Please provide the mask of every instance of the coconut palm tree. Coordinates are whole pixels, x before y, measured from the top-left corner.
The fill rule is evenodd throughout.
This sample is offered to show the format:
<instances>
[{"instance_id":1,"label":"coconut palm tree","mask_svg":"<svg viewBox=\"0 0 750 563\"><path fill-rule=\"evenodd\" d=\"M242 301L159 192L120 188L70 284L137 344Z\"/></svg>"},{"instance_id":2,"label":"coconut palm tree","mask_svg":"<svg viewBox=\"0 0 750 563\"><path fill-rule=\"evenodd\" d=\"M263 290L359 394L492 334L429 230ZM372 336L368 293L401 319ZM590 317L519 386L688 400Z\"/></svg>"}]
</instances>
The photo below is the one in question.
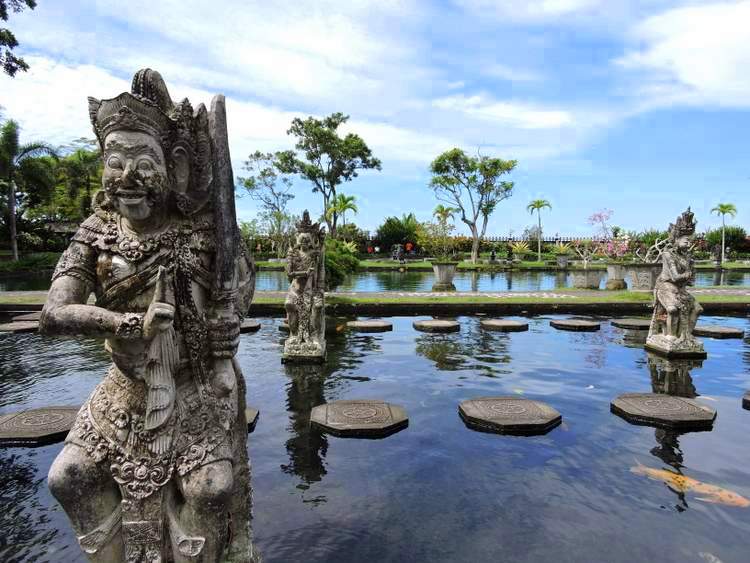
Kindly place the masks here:
<instances>
[{"instance_id":1,"label":"coconut palm tree","mask_svg":"<svg viewBox=\"0 0 750 563\"><path fill-rule=\"evenodd\" d=\"M458 210L452 207L446 206L442 204L438 204L435 208L433 212L433 216L437 218L439 222L443 223L447 223L448 220L453 218L454 213Z\"/></svg>"},{"instance_id":2,"label":"coconut palm tree","mask_svg":"<svg viewBox=\"0 0 750 563\"><path fill-rule=\"evenodd\" d=\"M735 218L737 211L736 206L731 203L720 203L710 211L722 217L722 244L721 263L723 264L725 260L725 216L728 215Z\"/></svg>"},{"instance_id":3,"label":"coconut palm tree","mask_svg":"<svg viewBox=\"0 0 750 563\"><path fill-rule=\"evenodd\" d=\"M541 209L546 208L551 209L551 205L548 200L542 199L537 199L531 201L526 208L529 213L532 214L536 211L538 215L538 230L537 234L538 242L538 247L537 252L538 256L537 260L541 262L541 240L542 236L541 219Z\"/></svg>"},{"instance_id":4,"label":"coconut palm tree","mask_svg":"<svg viewBox=\"0 0 750 563\"><path fill-rule=\"evenodd\" d=\"M340 192L335 198L334 203L336 209L336 213L341 215L342 219L342 226L346 225L345 215L348 210L355 214L358 213L358 208L356 204L356 196L348 196Z\"/></svg>"},{"instance_id":5,"label":"coconut palm tree","mask_svg":"<svg viewBox=\"0 0 750 563\"><path fill-rule=\"evenodd\" d=\"M18 184L22 185L28 193L34 189L47 189L46 180L41 173L43 169L38 165L40 157L49 156L57 158L56 151L48 144L41 142L33 142L21 145L19 137L19 124L13 120L8 120L0 129L0 180L7 191L10 238L13 260L18 261L18 250L16 226L16 193Z\"/></svg>"}]
</instances>

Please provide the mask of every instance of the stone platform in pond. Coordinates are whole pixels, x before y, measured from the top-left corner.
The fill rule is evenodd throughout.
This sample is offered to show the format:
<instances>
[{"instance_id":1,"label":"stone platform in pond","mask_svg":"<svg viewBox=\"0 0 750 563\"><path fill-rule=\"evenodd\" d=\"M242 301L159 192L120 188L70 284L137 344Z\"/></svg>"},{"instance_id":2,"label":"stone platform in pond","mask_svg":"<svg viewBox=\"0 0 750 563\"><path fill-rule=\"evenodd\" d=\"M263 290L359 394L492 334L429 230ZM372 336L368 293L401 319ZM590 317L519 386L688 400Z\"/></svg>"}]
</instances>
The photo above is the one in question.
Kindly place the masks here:
<instances>
[{"instance_id":1,"label":"stone platform in pond","mask_svg":"<svg viewBox=\"0 0 750 563\"><path fill-rule=\"evenodd\" d=\"M393 327L392 323L388 321L376 319L369 320L364 320L350 321L346 323L347 328L356 332L369 333L392 331Z\"/></svg>"},{"instance_id":2,"label":"stone platform in pond","mask_svg":"<svg viewBox=\"0 0 750 563\"><path fill-rule=\"evenodd\" d=\"M29 333L38 332L39 322L35 321L15 321L13 322L0 324L0 332L23 333Z\"/></svg>"},{"instance_id":3,"label":"stone platform in pond","mask_svg":"<svg viewBox=\"0 0 750 563\"><path fill-rule=\"evenodd\" d=\"M252 433L256 427L259 417L259 410L255 409L251 407L245 409L246 418L248 429L248 433Z\"/></svg>"},{"instance_id":4,"label":"stone platform in pond","mask_svg":"<svg viewBox=\"0 0 750 563\"><path fill-rule=\"evenodd\" d=\"M707 353L704 349L701 342L695 339L690 343L687 344L672 337L669 337L662 334L649 335L644 346L647 351L669 358L680 359L707 359Z\"/></svg>"},{"instance_id":5,"label":"stone platform in pond","mask_svg":"<svg viewBox=\"0 0 750 563\"><path fill-rule=\"evenodd\" d=\"M698 336L722 339L738 338L739 339L744 338L745 334L744 330L732 327L713 325L697 325L693 331L693 335Z\"/></svg>"},{"instance_id":6,"label":"stone platform in pond","mask_svg":"<svg viewBox=\"0 0 750 563\"><path fill-rule=\"evenodd\" d=\"M750 391L746 391L743 397L742 404L743 408L747 410L750 410Z\"/></svg>"},{"instance_id":7,"label":"stone platform in pond","mask_svg":"<svg viewBox=\"0 0 750 563\"><path fill-rule=\"evenodd\" d=\"M40 321L41 315L41 311L34 311L36 312L26 313L19 315L14 316L10 319L14 322L21 322L36 321L36 322Z\"/></svg>"},{"instance_id":8,"label":"stone platform in pond","mask_svg":"<svg viewBox=\"0 0 750 563\"><path fill-rule=\"evenodd\" d=\"M559 412L543 402L512 396L499 396L495 397L481 397L463 401L459 406L459 413L463 421L469 428L481 431L514 435L537 435L544 434L561 423L562 418Z\"/></svg>"},{"instance_id":9,"label":"stone platform in pond","mask_svg":"<svg viewBox=\"0 0 750 563\"><path fill-rule=\"evenodd\" d=\"M648 331L650 327L651 323L651 319L626 318L624 319L612 319L611 324L616 327L625 329L630 330L637 330Z\"/></svg>"},{"instance_id":10,"label":"stone platform in pond","mask_svg":"<svg viewBox=\"0 0 750 563\"><path fill-rule=\"evenodd\" d=\"M600 323L595 321L576 319L565 319L561 320L554 320L550 321L550 325L555 328L561 330L584 332L591 332L600 330Z\"/></svg>"},{"instance_id":11,"label":"stone platform in pond","mask_svg":"<svg viewBox=\"0 0 750 563\"><path fill-rule=\"evenodd\" d=\"M252 333L256 332L261 328L261 324L257 321L252 319L246 319L241 322L240 328L240 333L244 334L245 333Z\"/></svg>"},{"instance_id":12,"label":"stone platform in pond","mask_svg":"<svg viewBox=\"0 0 750 563\"><path fill-rule=\"evenodd\" d=\"M414 329L422 332L439 333L443 333L460 332L460 323L453 320L438 320L434 319L432 320L426 320L414 321L413 324Z\"/></svg>"},{"instance_id":13,"label":"stone platform in pond","mask_svg":"<svg viewBox=\"0 0 750 563\"><path fill-rule=\"evenodd\" d=\"M707 430L711 428L716 417L716 411L708 406L703 405L692 399L662 394L644 393L627 393L619 396L611 402L611 411L631 423L636 424L679 430Z\"/></svg>"},{"instance_id":14,"label":"stone platform in pond","mask_svg":"<svg viewBox=\"0 0 750 563\"><path fill-rule=\"evenodd\" d=\"M528 323L514 320L496 319L482 319L480 322L481 327L486 330L502 332L518 332L527 331L529 327Z\"/></svg>"},{"instance_id":15,"label":"stone platform in pond","mask_svg":"<svg viewBox=\"0 0 750 563\"><path fill-rule=\"evenodd\" d=\"M312 408L310 420L311 424L329 433L341 437L370 438L380 438L388 436L408 426L408 417L403 408L380 400L339 400Z\"/></svg>"},{"instance_id":16,"label":"stone platform in pond","mask_svg":"<svg viewBox=\"0 0 750 563\"><path fill-rule=\"evenodd\" d=\"M79 406L53 406L0 415L0 445L16 445L33 446L49 444L63 440L70 430L80 408Z\"/></svg>"}]
</instances>

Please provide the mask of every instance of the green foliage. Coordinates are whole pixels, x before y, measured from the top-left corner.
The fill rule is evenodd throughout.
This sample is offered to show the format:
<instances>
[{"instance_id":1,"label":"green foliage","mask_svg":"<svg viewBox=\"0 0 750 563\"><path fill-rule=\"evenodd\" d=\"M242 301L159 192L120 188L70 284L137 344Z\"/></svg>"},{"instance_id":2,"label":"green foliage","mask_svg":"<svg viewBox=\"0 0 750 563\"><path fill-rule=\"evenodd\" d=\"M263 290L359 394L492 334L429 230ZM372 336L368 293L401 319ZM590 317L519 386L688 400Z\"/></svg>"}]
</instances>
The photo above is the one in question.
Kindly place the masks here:
<instances>
[{"instance_id":1,"label":"green foliage","mask_svg":"<svg viewBox=\"0 0 750 563\"><path fill-rule=\"evenodd\" d=\"M372 156L371 150L361 137L351 132L342 137L338 134L338 128L349 120L349 116L336 112L322 119L318 119L311 116L305 119L295 118L286 134L294 135L297 139L295 147L302 155L290 150L277 153L279 169L286 173L295 173L312 183L314 193L322 193L324 206L323 213L331 235L335 236L338 214L335 210L329 214L329 208L335 201L337 188L341 183L350 181L358 176L358 171L365 169L382 169L380 160Z\"/></svg>"},{"instance_id":2,"label":"green foliage","mask_svg":"<svg viewBox=\"0 0 750 563\"><path fill-rule=\"evenodd\" d=\"M12 32L6 28L0 28L0 66L8 76L13 77L19 71L27 71L29 67L27 63L21 58L15 56L11 51L18 46L18 41ZM36 6L36 0L0 0L0 20L7 21L9 17L9 12L19 12L28 7L33 10Z\"/></svg>"},{"instance_id":3,"label":"green foliage","mask_svg":"<svg viewBox=\"0 0 750 563\"><path fill-rule=\"evenodd\" d=\"M0 261L0 273L13 273L30 271L35 272L52 269L55 267L60 257L60 253L56 252L42 252L25 256L17 261Z\"/></svg>"},{"instance_id":4,"label":"green foliage","mask_svg":"<svg viewBox=\"0 0 750 563\"><path fill-rule=\"evenodd\" d=\"M250 155L243 165L243 169L253 173L249 176L238 178L239 183L250 196L254 200L258 202L263 210L270 213L281 213L285 212L289 201L294 198L294 194L290 193L292 186L292 180L279 169L278 153L263 153L256 151Z\"/></svg>"},{"instance_id":5,"label":"green foliage","mask_svg":"<svg viewBox=\"0 0 750 563\"><path fill-rule=\"evenodd\" d=\"M418 225L417 232L417 243L429 256L433 256L440 261L450 260L454 249L454 241L452 235L451 237L454 226L445 221L431 222L425 222Z\"/></svg>"},{"instance_id":6,"label":"green foliage","mask_svg":"<svg viewBox=\"0 0 750 563\"><path fill-rule=\"evenodd\" d=\"M341 225L337 229L337 238L344 241L350 241L355 243L359 249L363 249L367 242L367 235L353 223L349 222Z\"/></svg>"},{"instance_id":7,"label":"green foliage","mask_svg":"<svg viewBox=\"0 0 750 563\"><path fill-rule=\"evenodd\" d=\"M405 244L408 242L416 242L417 236L417 231L419 223L412 212L407 215L403 215L402 218L395 217L387 217L382 225L378 227L376 234L376 239L384 250L389 250L395 244Z\"/></svg>"},{"instance_id":8,"label":"green foliage","mask_svg":"<svg viewBox=\"0 0 750 563\"><path fill-rule=\"evenodd\" d=\"M739 226L725 226L725 232L726 248L735 252L745 252L748 246L747 235L745 229ZM721 246L722 236L722 228L708 230L704 237L709 247L709 250L717 245Z\"/></svg>"},{"instance_id":9,"label":"green foliage","mask_svg":"<svg viewBox=\"0 0 750 563\"><path fill-rule=\"evenodd\" d=\"M325 257L326 283L328 289L333 289L342 283L346 276L357 271L359 261L355 254L347 244L339 240L330 238L326 238L325 243Z\"/></svg>"},{"instance_id":10,"label":"green foliage","mask_svg":"<svg viewBox=\"0 0 750 563\"><path fill-rule=\"evenodd\" d=\"M553 245L552 250L553 255L568 255L572 253L572 247L570 243L567 243L558 241Z\"/></svg>"},{"instance_id":11,"label":"green foliage","mask_svg":"<svg viewBox=\"0 0 750 563\"><path fill-rule=\"evenodd\" d=\"M530 247L527 241L518 241L510 243L510 247L513 253L522 256L530 253Z\"/></svg>"},{"instance_id":12,"label":"green foliage","mask_svg":"<svg viewBox=\"0 0 750 563\"><path fill-rule=\"evenodd\" d=\"M636 234L635 236L631 235L631 239L633 239L644 246L645 248L649 248L654 245L658 241L662 241L668 238L668 232L655 229L649 229Z\"/></svg>"}]
</instances>

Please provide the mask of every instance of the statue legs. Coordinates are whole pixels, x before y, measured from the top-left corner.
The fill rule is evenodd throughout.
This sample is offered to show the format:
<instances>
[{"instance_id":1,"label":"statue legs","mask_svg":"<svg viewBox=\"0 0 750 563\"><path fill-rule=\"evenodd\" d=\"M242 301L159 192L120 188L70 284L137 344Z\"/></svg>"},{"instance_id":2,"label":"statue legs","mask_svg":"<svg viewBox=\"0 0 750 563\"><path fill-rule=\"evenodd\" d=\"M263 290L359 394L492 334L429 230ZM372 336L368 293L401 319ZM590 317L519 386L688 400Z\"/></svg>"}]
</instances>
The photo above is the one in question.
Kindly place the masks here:
<instances>
[{"instance_id":1,"label":"statue legs","mask_svg":"<svg viewBox=\"0 0 750 563\"><path fill-rule=\"evenodd\" d=\"M97 464L80 446L68 442L52 464L48 477L48 485L53 495L63 507L90 561L106 563L123 560L124 554L122 536L119 532L119 514L121 495L117 484L110 474L108 464Z\"/></svg>"},{"instance_id":2,"label":"statue legs","mask_svg":"<svg viewBox=\"0 0 750 563\"><path fill-rule=\"evenodd\" d=\"M285 304L285 309L287 313L287 321L289 328L289 338L295 342L298 340L299 328L299 317L297 304L288 298Z\"/></svg>"},{"instance_id":3,"label":"statue legs","mask_svg":"<svg viewBox=\"0 0 750 563\"><path fill-rule=\"evenodd\" d=\"M173 554L175 563L203 561L208 563L220 561L228 539L228 516L231 497L233 493L233 475L232 464L227 460L218 460L195 469L183 477L177 477L178 488L184 500L179 508L170 506L167 510L174 510L182 538L170 524L170 534L173 546ZM197 545L200 538L206 539L201 549ZM200 558L195 557L196 546L200 551Z\"/></svg>"}]
</instances>

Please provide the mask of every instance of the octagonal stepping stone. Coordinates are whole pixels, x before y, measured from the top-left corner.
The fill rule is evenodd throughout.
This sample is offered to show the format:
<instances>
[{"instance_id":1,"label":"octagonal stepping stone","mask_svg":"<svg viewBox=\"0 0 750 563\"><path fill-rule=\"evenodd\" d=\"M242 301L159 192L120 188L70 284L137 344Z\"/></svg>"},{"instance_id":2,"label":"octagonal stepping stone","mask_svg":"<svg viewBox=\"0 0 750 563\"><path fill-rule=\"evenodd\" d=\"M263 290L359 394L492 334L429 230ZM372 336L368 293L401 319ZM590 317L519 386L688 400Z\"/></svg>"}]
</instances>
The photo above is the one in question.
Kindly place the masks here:
<instances>
[{"instance_id":1,"label":"octagonal stepping stone","mask_svg":"<svg viewBox=\"0 0 750 563\"><path fill-rule=\"evenodd\" d=\"M27 333L38 332L39 322L35 321L20 321L16 322L6 323L0 324L0 332L23 333Z\"/></svg>"},{"instance_id":2,"label":"octagonal stepping stone","mask_svg":"<svg viewBox=\"0 0 750 563\"><path fill-rule=\"evenodd\" d=\"M350 321L346 323L346 327L357 332L368 333L391 331L393 328L392 323L388 321L376 319L369 320L364 320Z\"/></svg>"},{"instance_id":3,"label":"octagonal stepping stone","mask_svg":"<svg viewBox=\"0 0 750 563\"><path fill-rule=\"evenodd\" d=\"M251 407L245 409L246 418L248 429L248 433L252 433L256 427L259 416L259 410L255 409Z\"/></svg>"},{"instance_id":4,"label":"octagonal stepping stone","mask_svg":"<svg viewBox=\"0 0 750 563\"><path fill-rule=\"evenodd\" d=\"M743 408L747 410L750 410L750 391L746 391L743 397L742 404Z\"/></svg>"},{"instance_id":5,"label":"octagonal stepping stone","mask_svg":"<svg viewBox=\"0 0 750 563\"><path fill-rule=\"evenodd\" d=\"M27 313L14 316L10 319L14 322L36 321L37 323L41 317L41 311L35 311L33 312Z\"/></svg>"},{"instance_id":6,"label":"octagonal stepping stone","mask_svg":"<svg viewBox=\"0 0 750 563\"><path fill-rule=\"evenodd\" d=\"M252 319L246 319L241 322L240 328L240 333L244 334L245 333L253 333L258 331L262 327L259 321Z\"/></svg>"},{"instance_id":7,"label":"octagonal stepping stone","mask_svg":"<svg viewBox=\"0 0 750 563\"><path fill-rule=\"evenodd\" d=\"M482 319L480 322L481 327L487 330L503 332L518 332L527 331L529 327L528 323L520 321L500 319Z\"/></svg>"},{"instance_id":8,"label":"octagonal stepping stone","mask_svg":"<svg viewBox=\"0 0 750 563\"><path fill-rule=\"evenodd\" d=\"M623 319L612 319L611 324L616 327L631 330L636 330L647 331L650 329L651 321L650 319L627 318Z\"/></svg>"},{"instance_id":9,"label":"octagonal stepping stone","mask_svg":"<svg viewBox=\"0 0 750 563\"><path fill-rule=\"evenodd\" d=\"M469 428L481 431L515 435L537 435L544 434L562 422L561 414L556 410L543 402L512 396L497 396L495 397L481 397L463 401L459 406L459 413L463 421Z\"/></svg>"},{"instance_id":10,"label":"octagonal stepping stone","mask_svg":"<svg viewBox=\"0 0 750 563\"><path fill-rule=\"evenodd\" d=\"M591 332L600 330L600 323L595 321L575 319L564 319L562 320L554 320L550 321L550 325L556 329L570 331Z\"/></svg>"},{"instance_id":11,"label":"octagonal stepping stone","mask_svg":"<svg viewBox=\"0 0 750 563\"><path fill-rule=\"evenodd\" d=\"M711 428L716 417L716 411L691 399L669 395L648 393L627 393L619 396L611 402L611 411L629 422L634 424L681 430L703 430Z\"/></svg>"},{"instance_id":12,"label":"octagonal stepping stone","mask_svg":"<svg viewBox=\"0 0 750 563\"><path fill-rule=\"evenodd\" d=\"M341 400L317 406L312 409L310 418L311 424L331 434L341 437L379 438L388 436L408 426L408 417L403 408L380 400Z\"/></svg>"},{"instance_id":13,"label":"octagonal stepping stone","mask_svg":"<svg viewBox=\"0 0 750 563\"><path fill-rule=\"evenodd\" d=\"M740 338L744 338L745 335L744 330L732 327L713 325L698 325L693 329L693 334L696 336L708 337L720 339Z\"/></svg>"},{"instance_id":14,"label":"octagonal stepping stone","mask_svg":"<svg viewBox=\"0 0 750 563\"><path fill-rule=\"evenodd\" d=\"M80 407L76 406L53 406L0 415L0 445L23 445L32 446L48 444L63 440L72 427Z\"/></svg>"},{"instance_id":15,"label":"octagonal stepping stone","mask_svg":"<svg viewBox=\"0 0 750 563\"><path fill-rule=\"evenodd\" d=\"M430 320L426 320L414 321L413 324L414 329L424 332L437 333L448 333L460 331L460 323L452 320L441 320L434 319Z\"/></svg>"}]
</instances>

